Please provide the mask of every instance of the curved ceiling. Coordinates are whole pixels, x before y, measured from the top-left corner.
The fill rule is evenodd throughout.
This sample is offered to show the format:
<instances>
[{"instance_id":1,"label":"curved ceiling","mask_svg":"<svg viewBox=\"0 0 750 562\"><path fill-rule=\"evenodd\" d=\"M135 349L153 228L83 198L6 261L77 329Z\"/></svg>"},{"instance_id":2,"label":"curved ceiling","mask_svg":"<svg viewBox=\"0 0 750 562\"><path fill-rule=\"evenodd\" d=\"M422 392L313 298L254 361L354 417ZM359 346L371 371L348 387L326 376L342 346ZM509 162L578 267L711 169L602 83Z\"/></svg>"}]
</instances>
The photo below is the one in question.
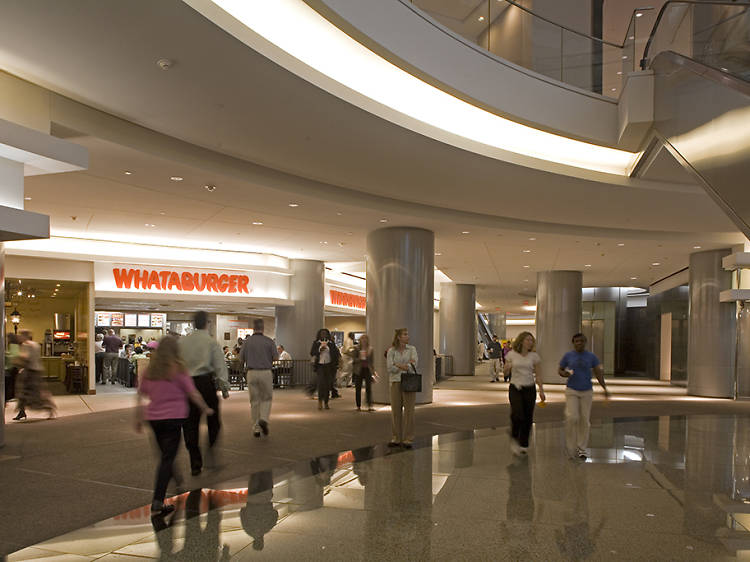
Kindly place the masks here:
<instances>
[{"instance_id":1,"label":"curved ceiling","mask_svg":"<svg viewBox=\"0 0 750 562\"><path fill-rule=\"evenodd\" d=\"M609 184L536 170L474 154L409 131L339 99L296 76L247 47L177 0L79 0L36 2L5 0L0 6L0 68L74 100L154 131L152 143L137 146L85 127L66 132L59 125L55 132L72 136L91 150L91 171L28 180L28 208L51 214L53 233L111 238L176 237L250 250L272 250L286 255L332 260L362 260L366 232L383 225L415 225L435 230L440 254L435 263L455 281L477 283L480 303L501 306L517 303L520 293L533 292L535 269L586 268L587 285L627 285L647 283L684 266L693 245L725 245L742 240L729 221L702 191L689 186L623 180ZM66 101L53 98L53 120L65 127ZM166 57L174 62L167 72L155 62ZM202 188L210 182L222 187L212 194ZM287 204L298 199L304 203L299 213ZM167 179L176 174L187 178L179 185ZM264 222L262 233L251 222ZM139 173L124 176L133 167Z\"/></svg>"}]
</instances>

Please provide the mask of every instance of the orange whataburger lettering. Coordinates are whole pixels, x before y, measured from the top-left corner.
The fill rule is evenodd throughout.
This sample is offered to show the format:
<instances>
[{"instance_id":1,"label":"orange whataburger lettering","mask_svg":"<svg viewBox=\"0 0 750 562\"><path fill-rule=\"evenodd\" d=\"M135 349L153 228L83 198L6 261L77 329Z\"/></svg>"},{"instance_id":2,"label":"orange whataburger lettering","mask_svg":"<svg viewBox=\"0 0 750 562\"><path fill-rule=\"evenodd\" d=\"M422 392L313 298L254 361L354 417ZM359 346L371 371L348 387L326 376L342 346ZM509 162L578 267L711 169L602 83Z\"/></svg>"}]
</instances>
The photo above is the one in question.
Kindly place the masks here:
<instances>
[{"instance_id":1,"label":"orange whataburger lettering","mask_svg":"<svg viewBox=\"0 0 750 562\"><path fill-rule=\"evenodd\" d=\"M366 297L335 290L331 289L329 292L332 305L361 309L366 309Z\"/></svg>"},{"instance_id":2,"label":"orange whataburger lettering","mask_svg":"<svg viewBox=\"0 0 750 562\"><path fill-rule=\"evenodd\" d=\"M163 290L175 290L183 292L191 292L204 293L208 292L219 293L237 293L250 294L249 282L251 278L247 275L183 272L177 272L166 270L112 268L115 285L118 289Z\"/></svg>"}]
</instances>

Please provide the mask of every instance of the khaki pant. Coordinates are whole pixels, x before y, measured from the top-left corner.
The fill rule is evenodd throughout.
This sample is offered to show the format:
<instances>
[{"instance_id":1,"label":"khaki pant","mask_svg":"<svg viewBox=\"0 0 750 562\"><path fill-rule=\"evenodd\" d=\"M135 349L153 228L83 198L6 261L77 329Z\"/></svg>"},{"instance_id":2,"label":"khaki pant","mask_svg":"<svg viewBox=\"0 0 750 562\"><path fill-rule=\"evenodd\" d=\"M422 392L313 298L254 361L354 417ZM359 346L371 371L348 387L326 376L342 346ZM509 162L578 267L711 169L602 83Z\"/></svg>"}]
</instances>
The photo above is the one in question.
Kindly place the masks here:
<instances>
[{"instance_id":1,"label":"khaki pant","mask_svg":"<svg viewBox=\"0 0 750 562\"><path fill-rule=\"evenodd\" d=\"M411 444L414 439L414 417L416 394L415 392L401 392L401 382L390 382L390 395L392 418L392 442Z\"/></svg>"},{"instance_id":2,"label":"khaki pant","mask_svg":"<svg viewBox=\"0 0 750 562\"><path fill-rule=\"evenodd\" d=\"M269 421L272 402L273 382L272 370L248 370L246 377L248 388L251 407L251 417L253 424L253 431L257 433L260 429L259 420Z\"/></svg>"},{"instance_id":3,"label":"khaki pant","mask_svg":"<svg viewBox=\"0 0 750 562\"><path fill-rule=\"evenodd\" d=\"M501 359L497 358L491 358L491 380L498 381L503 372Z\"/></svg>"},{"instance_id":4,"label":"khaki pant","mask_svg":"<svg viewBox=\"0 0 750 562\"><path fill-rule=\"evenodd\" d=\"M593 394L593 390L579 391L566 387L565 393L566 397L565 418L565 429L567 453L574 456L578 451L582 451L586 449L588 443L590 426L590 415L592 404Z\"/></svg>"}]
</instances>

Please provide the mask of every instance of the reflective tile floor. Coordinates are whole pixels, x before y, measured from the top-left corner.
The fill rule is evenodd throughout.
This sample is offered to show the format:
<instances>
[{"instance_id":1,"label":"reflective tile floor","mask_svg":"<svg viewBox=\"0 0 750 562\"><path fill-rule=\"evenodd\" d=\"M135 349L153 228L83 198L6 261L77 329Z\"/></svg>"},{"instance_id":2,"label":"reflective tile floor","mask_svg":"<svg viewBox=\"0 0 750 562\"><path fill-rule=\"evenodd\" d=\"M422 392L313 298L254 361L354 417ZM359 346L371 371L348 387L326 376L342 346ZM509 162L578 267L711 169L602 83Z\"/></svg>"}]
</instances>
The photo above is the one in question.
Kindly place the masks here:
<instances>
[{"instance_id":1,"label":"reflective tile floor","mask_svg":"<svg viewBox=\"0 0 750 562\"><path fill-rule=\"evenodd\" d=\"M170 499L178 508L171 517L151 519L146 506L8 555L8 560L243 560L247 559L304 560L725 560L750 556L750 418L735 416L662 417L654 418L619 418L593 424L588 462L572 461L562 457L562 424L538 424L529 458L513 458L506 429L436 435L417 444L413 450L393 450L381 445L323 456L299 464L250 475L247 480L228 482L216 489L197 489ZM64 516L63 508L59 514L39 514L42 526L45 517Z\"/></svg>"}]
</instances>

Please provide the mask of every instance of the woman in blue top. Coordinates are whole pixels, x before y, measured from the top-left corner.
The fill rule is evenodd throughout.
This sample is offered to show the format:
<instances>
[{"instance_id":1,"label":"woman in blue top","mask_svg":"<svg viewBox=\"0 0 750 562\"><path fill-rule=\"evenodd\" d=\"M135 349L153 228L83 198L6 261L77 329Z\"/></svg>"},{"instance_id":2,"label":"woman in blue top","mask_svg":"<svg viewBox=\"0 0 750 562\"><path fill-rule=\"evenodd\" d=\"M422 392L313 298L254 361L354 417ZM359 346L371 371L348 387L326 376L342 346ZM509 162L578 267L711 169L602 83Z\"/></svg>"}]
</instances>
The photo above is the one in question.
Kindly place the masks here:
<instances>
[{"instance_id":1,"label":"woman in blue top","mask_svg":"<svg viewBox=\"0 0 750 562\"><path fill-rule=\"evenodd\" d=\"M605 398L610 397L604 381L603 369L599 360L596 355L586 350L586 337L581 333L576 333L572 339L574 350L566 353L560 361L558 373L561 377L567 378L566 393L565 423L566 447L569 458L587 459L586 449L589 436L590 416L593 394L593 387L591 379L592 371L605 392Z\"/></svg>"},{"instance_id":2,"label":"woman in blue top","mask_svg":"<svg viewBox=\"0 0 750 562\"><path fill-rule=\"evenodd\" d=\"M388 447L395 447L402 445L408 449L412 448L414 437L414 416L416 392L402 392L401 387L401 373L408 371L412 366L416 369L418 360L416 348L408 344L409 340L408 330L404 327L395 331L393 342L386 355L389 379L392 419L392 437Z\"/></svg>"}]
</instances>

